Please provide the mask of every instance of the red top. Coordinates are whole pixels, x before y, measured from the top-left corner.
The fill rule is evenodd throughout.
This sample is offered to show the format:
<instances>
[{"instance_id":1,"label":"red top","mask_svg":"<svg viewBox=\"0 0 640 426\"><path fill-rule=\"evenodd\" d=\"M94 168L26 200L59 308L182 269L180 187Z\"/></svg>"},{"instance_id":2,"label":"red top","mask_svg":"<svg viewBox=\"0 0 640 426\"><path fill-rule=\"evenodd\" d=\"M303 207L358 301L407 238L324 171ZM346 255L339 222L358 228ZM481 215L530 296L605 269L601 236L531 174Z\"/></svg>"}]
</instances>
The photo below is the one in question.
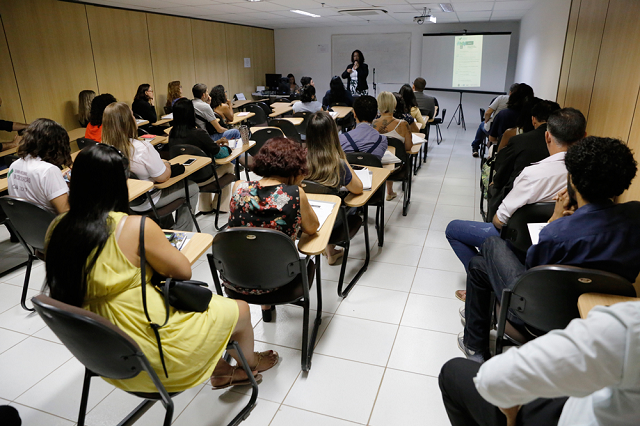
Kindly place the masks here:
<instances>
[{"instance_id":1,"label":"red top","mask_svg":"<svg viewBox=\"0 0 640 426\"><path fill-rule=\"evenodd\" d=\"M85 133L85 138L93 140L99 142L101 142L102 130L102 126L95 126L88 122Z\"/></svg>"}]
</instances>

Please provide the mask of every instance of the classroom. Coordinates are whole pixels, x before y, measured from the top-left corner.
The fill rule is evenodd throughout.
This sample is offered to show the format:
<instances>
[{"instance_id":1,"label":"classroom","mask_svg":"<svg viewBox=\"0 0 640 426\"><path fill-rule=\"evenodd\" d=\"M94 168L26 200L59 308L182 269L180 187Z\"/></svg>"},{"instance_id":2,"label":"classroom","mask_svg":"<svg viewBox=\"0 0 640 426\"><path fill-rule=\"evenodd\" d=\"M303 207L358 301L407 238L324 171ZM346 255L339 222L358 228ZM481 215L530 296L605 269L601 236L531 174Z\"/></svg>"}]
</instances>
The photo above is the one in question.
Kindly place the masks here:
<instances>
[{"instance_id":1,"label":"classroom","mask_svg":"<svg viewBox=\"0 0 640 426\"><path fill-rule=\"evenodd\" d=\"M640 425L640 300L640 214L640 179L635 179L640 153L640 35L640 2L633 0L454 0L444 3L401 0L0 0L0 271L0 426L37 425L355 425Z\"/></svg>"}]
</instances>

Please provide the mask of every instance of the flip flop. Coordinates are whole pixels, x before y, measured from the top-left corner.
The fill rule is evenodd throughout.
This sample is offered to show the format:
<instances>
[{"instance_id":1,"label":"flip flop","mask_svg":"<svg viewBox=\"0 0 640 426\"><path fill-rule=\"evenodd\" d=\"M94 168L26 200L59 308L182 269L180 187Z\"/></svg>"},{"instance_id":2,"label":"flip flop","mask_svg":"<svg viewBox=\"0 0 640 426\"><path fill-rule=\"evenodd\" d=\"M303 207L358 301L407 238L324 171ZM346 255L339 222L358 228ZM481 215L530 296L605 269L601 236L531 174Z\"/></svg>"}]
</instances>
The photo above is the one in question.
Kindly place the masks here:
<instances>
[{"instance_id":1,"label":"flip flop","mask_svg":"<svg viewBox=\"0 0 640 426\"><path fill-rule=\"evenodd\" d=\"M232 367L232 374L223 376L215 376L215 378L226 377L230 378L229 382L225 384L211 387L214 390L219 390L228 388L234 386L251 385L251 380L248 378L244 380L235 382L234 381L233 377L237 369L242 367L236 366ZM261 374L258 374L254 376L257 383L260 384L263 378ZM214 378L212 375L212 379Z\"/></svg>"}]
</instances>

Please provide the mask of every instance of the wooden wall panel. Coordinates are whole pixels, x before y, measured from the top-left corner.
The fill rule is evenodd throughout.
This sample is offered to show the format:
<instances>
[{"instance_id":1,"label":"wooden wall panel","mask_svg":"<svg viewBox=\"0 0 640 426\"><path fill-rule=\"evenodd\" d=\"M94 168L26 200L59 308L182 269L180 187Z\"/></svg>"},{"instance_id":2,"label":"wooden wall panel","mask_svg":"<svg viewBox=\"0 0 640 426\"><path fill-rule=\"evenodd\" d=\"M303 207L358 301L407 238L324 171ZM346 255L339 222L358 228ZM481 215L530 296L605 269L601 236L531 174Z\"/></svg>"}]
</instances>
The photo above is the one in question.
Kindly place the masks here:
<instances>
[{"instance_id":1,"label":"wooden wall panel","mask_svg":"<svg viewBox=\"0 0 640 426\"><path fill-rule=\"evenodd\" d=\"M229 88L227 89L229 93L244 93L247 98L249 94L255 91L257 85L254 80L254 56L252 34L254 29L235 25L226 25L227 53L227 61L229 80ZM251 58L251 67L247 68L244 67L244 58Z\"/></svg>"},{"instance_id":2,"label":"wooden wall panel","mask_svg":"<svg viewBox=\"0 0 640 426\"><path fill-rule=\"evenodd\" d=\"M640 90L638 90L636 94L636 99L634 113L633 119L627 142L629 147L633 150L636 161L640 162ZM640 200L640 178L637 174L636 177L633 181L629 189L619 197L618 202L624 202L634 200ZM637 289L639 290L638 294L640 295L640 287Z\"/></svg>"},{"instance_id":3,"label":"wooden wall panel","mask_svg":"<svg viewBox=\"0 0 640 426\"><path fill-rule=\"evenodd\" d=\"M252 67L254 67L254 86L261 85L265 86L265 74L270 73L275 73L275 59L274 36L274 31L257 28L253 28L252 38L254 42L253 45L253 50ZM296 76L298 83L301 76ZM256 89L253 86L252 92Z\"/></svg>"},{"instance_id":4,"label":"wooden wall panel","mask_svg":"<svg viewBox=\"0 0 640 426\"><path fill-rule=\"evenodd\" d=\"M570 70L571 60L573 53L578 19L581 0L572 0L566 35L560 76L558 85L558 89L556 101L563 107L565 106L565 100L567 89Z\"/></svg>"},{"instance_id":5,"label":"wooden wall panel","mask_svg":"<svg viewBox=\"0 0 640 426\"><path fill-rule=\"evenodd\" d=\"M183 87L184 96L191 97L191 88L196 82L196 78L193 41L192 36L192 20L184 18L146 13L147 19L154 79L156 86L156 108L159 115L164 115L163 108L167 98L167 86L170 81L179 80ZM198 55L210 54L204 46L198 46Z\"/></svg>"},{"instance_id":6,"label":"wooden wall panel","mask_svg":"<svg viewBox=\"0 0 640 426\"><path fill-rule=\"evenodd\" d=\"M97 85L85 9L85 5L49 0L25 0L17 1L3 0L0 4L0 13L3 17L8 44L12 57L26 121L30 122L39 117L46 117L56 120L68 129L80 127L76 119L78 93L85 89L97 90Z\"/></svg>"},{"instance_id":7,"label":"wooden wall panel","mask_svg":"<svg viewBox=\"0 0 640 426\"><path fill-rule=\"evenodd\" d=\"M227 63L226 25L221 23L193 20L192 23L192 32L195 55L195 73L197 83L203 83L207 85L209 90L214 86L221 84L226 88L229 93L229 97L233 97L233 93L228 89L229 81ZM191 97L191 87L187 88L183 86L183 93L187 96Z\"/></svg>"},{"instance_id":8,"label":"wooden wall panel","mask_svg":"<svg viewBox=\"0 0 640 426\"><path fill-rule=\"evenodd\" d=\"M4 29L0 18L0 62L3 66L3 70L0 74L0 96L2 99L2 106L0 109L0 119L17 122L23 122L25 121L18 89L8 47L4 33ZM14 135L6 132L0 132L0 141L7 141L12 140Z\"/></svg>"},{"instance_id":9,"label":"wooden wall panel","mask_svg":"<svg viewBox=\"0 0 640 426\"><path fill-rule=\"evenodd\" d=\"M99 91L103 93L112 93L118 100L131 105L139 84L147 83L152 85L156 94L167 90L161 87L157 89L154 85L146 17L146 13L92 6L87 6L87 16L89 25Z\"/></svg>"},{"instance_id":10,"label":"wooden wall panel","mask_svg":"<svg viewBox=\"0 0 640 426\"><path fill-rule=\"evenodd\" d=\"M564 106L577 108L583 112L588 118L593 86L598 60L609 0L582 0L579 6L579 12L574 45L572 53Z\"/></svg>"}]
</instances>

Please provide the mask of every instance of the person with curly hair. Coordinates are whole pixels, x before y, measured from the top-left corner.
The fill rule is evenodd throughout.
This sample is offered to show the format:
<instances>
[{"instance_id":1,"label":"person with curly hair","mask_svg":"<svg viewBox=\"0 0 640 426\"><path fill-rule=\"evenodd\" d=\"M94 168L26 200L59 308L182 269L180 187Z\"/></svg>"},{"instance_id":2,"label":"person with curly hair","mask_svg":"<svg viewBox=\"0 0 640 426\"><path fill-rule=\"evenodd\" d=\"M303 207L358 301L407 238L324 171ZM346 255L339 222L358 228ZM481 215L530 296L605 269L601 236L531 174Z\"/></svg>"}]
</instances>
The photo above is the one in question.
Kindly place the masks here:
<instances>
[{"instance_id":1,"label":"person with curly hair","mask_svg":"<svg viewBox=\"0 0 640 426\"><path fill-rule=\"evenodd\" d=\"M232 101L228 99L227 92L223 85L217 85L212 88L210 92L211 103L209 104L217 116L221 117L223 124L226 122L230 122L234 120L234 115L232 105Z\"/></svg>"},{"instance_id":2,"label":"person with curly hair","mask_svg":"<svg viewBox=\"0 0 640 426\"><path fill-rule=\"evenodd\" d=\"M164 108L166 114L171 113L174 105L177 101L179 99L183 97L182 86L180 81L172 81L168 83L168 87L167 91L168 93L167 97L167 101Z\"/></svg>"},{"instance_id":3,"label":"person with curly hair","mask_svg":"<svg viewBox=\"0 0 640 426\"><path fill-rule=\"evenodd\" d=\"M318 228L319 221L309 202L306 194L300 184L308 172L306 152L299 143L285 137L277 137L267 141L254 158L252 171L263 178L258 181L237 181L233 186L228 226L231 228L244 226L269 228L281 231L295 241L300 230L307 234L315 234ZM245 294L261 294L268 291L239 288L225 281L223 276L224 286L232 291ZM262 306L263 321L270 322L276 306Z\"/></svg>"},{"instance_id":4,"label":"person with curly hair","mask_svg":"<svg viewBox=\"0 0 640 426\"><path fill-rule=\"evenodd\" d=\"M471 259L468 266L465 308L466 324L464 334L459 336L459 345L467 357L481 362L489 357L489 337L491 314L490 308L492 293L500 297L504 288L512 288L520 275L535 266L557 264L579 266L618 274L633 283L640 272L640 202L635 201L622 204L614 204L613 198L622 194L629 186L637 171L637 164L630 149L622 142L616 139L596 137L587 137L568 148L565 158L567 186L557 194L554 214L539 235L539 242L528 250L524 265L509 248L506 241L497 236L486 239L479 254ZM515 327L528 334L522 321L510 312L509 320Z\"/></svg>"},{"instance_id":5,"label":"person with curly hair","mask_svg":"<svg viewBox=\"0 0 640 426\"><path fill-rule=\"evenodd\" d=\"M106 107L112 103L117 102L116 98L112 94L107 93L96 96L91 102L90 115L90 120L86 127L85 138L100 142L102 141L102 118Z\"/></svg>"},{"instance_id":6,"label":"person with curly hair","mask_svg":"<svg viewBox=\"0 0 640 426\"><path fill-rule=\"evenodd\" d=\"M43 207L53 213L59 214L69 210L68 195L68 187L60 170L61 167L69 167L72 163L69 138L67 131L59 124L52 120L41 118L31 123L26 129L22 140L17 151L19 159L12 164L8 173L8 191L10 196L18 197Z\"/></svg>"}]
</instances>

